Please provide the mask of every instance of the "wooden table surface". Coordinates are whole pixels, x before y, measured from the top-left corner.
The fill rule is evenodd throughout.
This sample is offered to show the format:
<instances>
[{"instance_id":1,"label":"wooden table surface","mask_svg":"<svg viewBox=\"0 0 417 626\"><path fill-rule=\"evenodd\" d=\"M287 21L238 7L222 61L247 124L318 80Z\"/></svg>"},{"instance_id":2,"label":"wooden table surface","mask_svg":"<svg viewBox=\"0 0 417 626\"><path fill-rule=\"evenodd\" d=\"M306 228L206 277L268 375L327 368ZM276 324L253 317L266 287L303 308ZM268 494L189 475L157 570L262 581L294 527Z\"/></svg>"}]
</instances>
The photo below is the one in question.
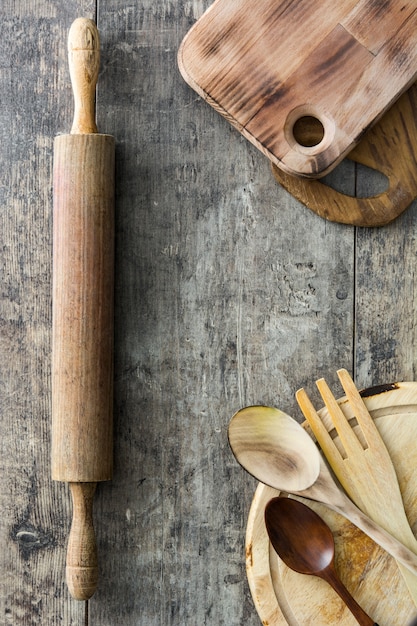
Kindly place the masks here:
<instances>
[{"instance_id":1,"label":"wooden table surface","mask_svg":"<svg viewBox=\"0 0 417 626\"><path fill-rule=\"evenodd\" d=\"M227 443L227 424L235 411L249 404L272 404L302 420L293 393L303 385L314 395L314 380L324 375L337 394L336 368L347 367L360 387L416 378L417 204L413 205L390 226L367 230L326 222L296 201L274 181L268 160L186 85L178 71L176 55L183 36L211 2L206 0L81 1L3 0L1 7L0 80L0 190L0 344L1 478L0 623L5 625L124 626L257 626L260 622L251 599L244 566L244 539L248 511L257 483L236 464ZM70 599L63 576L71 512L68 486L50 479L52 200L52 137L69 131L72 119L72 95L66 59L66 36L72 21L80 15L97 19L103 45L97 104L99 130L115 135L117 167L116 210L115 377L115 469L113 482L100 484L94 506L100 558L100 587L88 606ZM332 176L333 183L351 193L370 193L380 184L370 173L345 161Z\"/></svg>"}]
</instances>

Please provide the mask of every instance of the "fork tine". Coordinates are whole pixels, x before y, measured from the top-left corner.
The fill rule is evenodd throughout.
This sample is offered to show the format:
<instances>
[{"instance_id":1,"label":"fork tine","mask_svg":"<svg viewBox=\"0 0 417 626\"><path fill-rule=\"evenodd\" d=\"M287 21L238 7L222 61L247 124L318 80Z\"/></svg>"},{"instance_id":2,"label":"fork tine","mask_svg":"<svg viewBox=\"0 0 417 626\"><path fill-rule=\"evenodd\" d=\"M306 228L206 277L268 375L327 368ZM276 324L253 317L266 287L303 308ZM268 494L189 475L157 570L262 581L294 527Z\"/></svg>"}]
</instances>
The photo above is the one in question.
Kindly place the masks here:
<instances>
[{"instance_id":1,"label":"fork tine","mask_svg":"<svg viewBox=\"0 0 417 626\"><path fill-rule=\"evenodd\" d=\"M363 448L359 440L354 432L335 398L332 393L325 380L323 378L315 381L324 402L328 410L331 420L337 431L347 456L357 453L363 450Z\"/></svg>"},{"instance_id":2,"label":"fork tine","mask_svg":"<svg viewBox=\"0 0 417 626\"><path fill-rule=\"evenodd\" d=\"M347 398L353 409L358 423L368 444L374 443L376 445L381 442L381 437L370 414L369 413L363 400L357 388L346 369L339 369L337 373Z\"/></svg>"},{"instance_id":3,"label":"fork tine","mask_svg":"<svg viewBox=\"0 0 417 626\"><path fill-rule=\"evenodd\" d=\"M296 399L301 410L305 418L309 424L326 458L331 459L340 460L341 456L338 449L321 420L305 390L303 388L296 391Z\"/></svg>"}]
</instances>

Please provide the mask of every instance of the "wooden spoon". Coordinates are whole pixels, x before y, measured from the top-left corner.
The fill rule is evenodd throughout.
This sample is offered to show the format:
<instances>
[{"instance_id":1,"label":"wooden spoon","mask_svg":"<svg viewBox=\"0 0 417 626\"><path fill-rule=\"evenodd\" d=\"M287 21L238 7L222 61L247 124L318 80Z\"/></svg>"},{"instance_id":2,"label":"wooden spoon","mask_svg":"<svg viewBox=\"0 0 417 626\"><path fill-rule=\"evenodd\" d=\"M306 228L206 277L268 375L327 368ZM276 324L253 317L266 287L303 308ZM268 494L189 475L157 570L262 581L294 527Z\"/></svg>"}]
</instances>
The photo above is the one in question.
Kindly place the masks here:
<instances>
[{"instance_id":1,"label":"wooden spoon","mask_svg":"<svg viewBox=\"0 0 417 626\"><path fill-rule=\"evenodd\" d=\"M337 573L334 562L335 547L332 532L323 519L310 508L298 501L285 497L276 497L269 501L265 509L265 525L272 545L283 562L291 569L301 574L307 574L317 576L330 584L353 614L358 623L362 626L378 626L364 611L351 595L341 581Z\"/></svg>"},{"instance_id":2,"label":"wooden spoon","mask_svg":"<svg viewBox=\"0 0 417 626\"><path fill-rule=\"evenodd\" d=\"M236 458L243 468L260 481L280 491L299 495L326 505L331 509L344 516L411 571L417 574L417 556L358 509L335 482L318 449L308 434L299 423L283 412L275 408L262 406L254 406L242 409L233 416L228 429L229 443Z\"/></svg>"}]
</instances>

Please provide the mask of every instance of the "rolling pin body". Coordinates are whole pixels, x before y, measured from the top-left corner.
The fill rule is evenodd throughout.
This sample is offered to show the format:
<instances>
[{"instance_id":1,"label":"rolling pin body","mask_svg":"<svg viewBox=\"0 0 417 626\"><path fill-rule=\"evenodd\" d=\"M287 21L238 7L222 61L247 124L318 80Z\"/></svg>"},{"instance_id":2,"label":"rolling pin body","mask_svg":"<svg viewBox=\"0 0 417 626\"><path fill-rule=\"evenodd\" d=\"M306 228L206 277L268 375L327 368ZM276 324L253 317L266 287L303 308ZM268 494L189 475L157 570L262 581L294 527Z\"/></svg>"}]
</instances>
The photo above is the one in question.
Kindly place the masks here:
<instances>
[{"instance_id":1,"label":"rolling pin body","mask_svg":"<svg viewBox=\"0 0 417 626\"><path fill-rule=\"evenodd\" d=\"M68 544L66 575L70 592L77 600L87 600L95 592L98 576L97 553L92 513L93 497L97 482L112 479L113 331L114 235L114 138L97 132L94 101L99 64L99 36L95 23L82 17L72 24L69 34L69 61L75 108L71 134L58 136L54 143L53 275L52 344L52 444L51 459L52 479L69 483L73 502L73 518Z\"/></svg>"},{"instance_id":2,"label":"rolling pin body","mask_svg":"<svg viewBox=\"0 0 417 626\"><path fill-rule=\"evenodd\" d=\"M112 396L113 378L112 367L113 321L114 213L113 209L114 177L114 140L108 135L90 134L86 135L65 135L57 137L54 144L53 285L53 370L52 475L52 479L69 482L94 482L108 480L112 477Z\"/></svg>"}]
</instances>

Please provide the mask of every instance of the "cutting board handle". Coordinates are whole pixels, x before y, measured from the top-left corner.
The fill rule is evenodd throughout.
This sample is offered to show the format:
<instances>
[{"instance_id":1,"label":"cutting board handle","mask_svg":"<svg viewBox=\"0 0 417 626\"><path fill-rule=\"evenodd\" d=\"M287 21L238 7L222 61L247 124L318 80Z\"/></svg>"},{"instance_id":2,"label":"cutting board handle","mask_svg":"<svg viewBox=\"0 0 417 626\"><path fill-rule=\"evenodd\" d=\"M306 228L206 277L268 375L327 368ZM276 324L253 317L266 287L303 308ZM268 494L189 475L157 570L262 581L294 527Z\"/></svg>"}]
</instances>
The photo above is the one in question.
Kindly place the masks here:
<instances>
[{"instance_id":1,"label":"cutting board handle","mask_svg":"<svg viewBox=\"0 0 417 626\"><path fill-rule=\"evenodd\" d=\"M397 218L413 201L417 195L417 172L415 156L417 152L417 83L409 88L374 127L367 132L357 146L349 153L347 158L384 174L388 180L388 188L382 193L369 197L352 197L337 191L319 180L305 179L289 175L272 163L272 169L275 179L297 199L318 215L330 221L364 227L373 227L385 225Z\"/></svg>"},{"instance_id":2,"label":"cutting board handle","mask_svg":"<svg viewBox=\"0 0 417 626\"><path fill-rule=\"evenodd\" d=\"M414 194L408 189L403 187L401 181L392 175L388 176L389 182L389 189L377 196L360 198L349 196L330 187L326 184L317 180L296 179L292 176L285 173L272 163L273 175L278 182L297 199L322 218L335 222L362 227L376 227L388 224L405 211L414 199ZM350 154L348 158L353 161L364 164L359 155Z\"/></svg>"},{"instance_id":3,"label":"cutting board handle","mask_svg":"<svg viewBox=\"0 0 417 626\"><path fill-rule=\"evenodd\" d=\"M70 74L74 98L74 116L71 134L80 134L97 133L97 128L95 120L95 94L99 71L100 59L100 41L99 34L96 24L88 18L78 18L72 23L68 37L68 57Z\"/></svg>"}]
</instances>

